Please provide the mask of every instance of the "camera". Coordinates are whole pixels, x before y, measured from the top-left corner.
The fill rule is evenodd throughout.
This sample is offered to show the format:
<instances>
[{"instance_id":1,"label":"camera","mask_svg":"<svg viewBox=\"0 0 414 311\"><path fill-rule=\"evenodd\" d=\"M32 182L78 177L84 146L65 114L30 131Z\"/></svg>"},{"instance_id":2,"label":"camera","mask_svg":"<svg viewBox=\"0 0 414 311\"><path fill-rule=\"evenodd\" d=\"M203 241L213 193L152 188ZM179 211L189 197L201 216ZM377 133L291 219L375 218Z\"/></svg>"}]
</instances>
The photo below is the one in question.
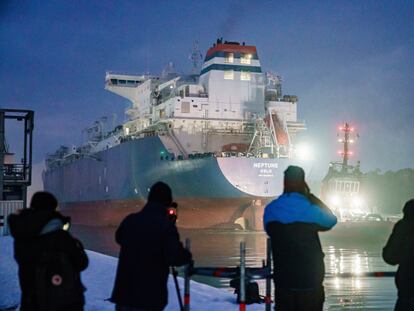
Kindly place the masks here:
<instances>
[{"instance_id":1,"label":"camera","mask_svg":"<svg viewBox=\"0 0 414 311\"><path fill-rule=\"evenodd\" d=\"M174 223L175 225L177 218L177 208L178 206L176 202L172 202L172 203L167 209L167 215L168 219Z\"/></svg>"}]
</instances>

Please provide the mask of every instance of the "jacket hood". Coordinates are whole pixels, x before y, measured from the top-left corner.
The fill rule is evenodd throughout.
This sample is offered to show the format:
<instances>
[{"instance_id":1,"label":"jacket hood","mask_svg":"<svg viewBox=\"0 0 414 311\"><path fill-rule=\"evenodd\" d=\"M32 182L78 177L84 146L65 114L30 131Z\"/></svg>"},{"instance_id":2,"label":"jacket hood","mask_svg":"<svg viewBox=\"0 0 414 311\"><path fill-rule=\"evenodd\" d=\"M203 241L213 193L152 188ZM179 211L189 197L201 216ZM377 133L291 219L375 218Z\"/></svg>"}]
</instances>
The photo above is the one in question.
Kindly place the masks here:
<instances>
[{"instance_id":1,"label":"jacket hood","mask_svg":"<svg viewBox=\"0 0 414 311\"><path fill-rule=\"evenodd\" d=\"M41 234L45 234L62 228L63 224L69 222L70 218L66 217L55 211L49 211L35 210L30 208L23 210L18 214L13 214L9 216L8 221L11 235L15 238L22 239L30 239L40 235Z\"/></svg>"}]
</instances>

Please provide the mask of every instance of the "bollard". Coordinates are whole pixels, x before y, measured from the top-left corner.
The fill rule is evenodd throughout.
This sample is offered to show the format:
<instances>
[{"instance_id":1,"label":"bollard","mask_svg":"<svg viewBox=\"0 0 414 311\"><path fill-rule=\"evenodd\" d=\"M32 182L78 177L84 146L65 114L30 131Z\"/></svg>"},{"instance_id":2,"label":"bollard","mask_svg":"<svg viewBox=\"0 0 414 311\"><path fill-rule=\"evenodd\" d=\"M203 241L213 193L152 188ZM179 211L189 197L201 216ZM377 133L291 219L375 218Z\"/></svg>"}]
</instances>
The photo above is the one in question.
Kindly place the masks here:
<instances>
[{"instance_id":1,"label":"bollard","mask_svg":"<svg viewBox=\"0 0 414 311\"><path fill-rule=\"evenodd\" d=\"M185 311L189 311L190 309L190 264L187 264L185 268L184 290L184 309ZM185 241L185 246L188 251L190 251L190 239L187 238Z\"/></svg>"},{"instance_id":2,"label":"bollard","mask_svg":"<svg viewBox=\"0 0 414 311\"><path fill-rule=\"evenodd\" d=\"M268 275L266 279L266 292L264 300L265 300L265 306L266 306L265 310L267 311L271 311L271 275ZM270 274L271 272L271 266L272 264L271 259L272 261L271 252L271 242L270 238L267 238L267 249L266 266Z\"/></svg>"},{"instance_id":3,"label":"bollard","mask_svg":"<svg viewBox=\"0 0 414 311\"><path fill-rule=\"evenodd\" d=\"M0 236L5 235L6 235L5 230L5 224L4 215L0 215Z\"/></svg>"},{"instance_id":4,"label":"bollard","mask_svg":"<svg viewBox=\"0 0 414 311\"><path fill-rule=\"evenodd\" d=\"M240 299L239 310L241 311L245 311L246 309L246 302L245 283L246 285L245 278L245 251L246 253L245 246L245 242L241 242L240 245Z\"/></svg>"}]
</instances>

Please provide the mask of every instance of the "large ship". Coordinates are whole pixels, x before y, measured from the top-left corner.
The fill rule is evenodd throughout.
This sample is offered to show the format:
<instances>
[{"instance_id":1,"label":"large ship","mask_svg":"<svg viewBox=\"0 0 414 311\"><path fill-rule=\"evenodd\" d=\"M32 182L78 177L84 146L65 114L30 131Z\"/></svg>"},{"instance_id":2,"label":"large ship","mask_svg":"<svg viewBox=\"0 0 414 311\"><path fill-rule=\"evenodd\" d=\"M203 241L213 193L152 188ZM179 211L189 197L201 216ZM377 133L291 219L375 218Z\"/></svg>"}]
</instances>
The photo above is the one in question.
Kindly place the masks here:
<instances>
[{"instance_id":1,"label":"large ship","mask_svg":"<svg viewBox=\"0 0 414 311\"><path fill-rule=\"evenodd\" d=\"M305 124L297 119L297 96L282 94L281 77L262 70L256 47L236 42L218 41L207 50L201 69L197 72L197 58L202 58L196 50L193 54L193 71L189 75L178 75L171 62L159 76L106 73L105 89L129 100L132 105L125 111L128 121L110 131L106 131L107 119L101 119L84 130L85 143L78 147L62 147L47 157L44 178L44 188L56 194L65 213L70 214L74 223L93 225L118 224L125 215L142 207L145 202L150 186L157 181L164 181L172 187L174 198L178 204L178 226L190 228L225 227L237 225L246 228L260 229L264 202L281 194L283 185L283 172L289 164L301 164L299 160L295 160L295 135L305 129Z\"/></svg>"}]
</instances>

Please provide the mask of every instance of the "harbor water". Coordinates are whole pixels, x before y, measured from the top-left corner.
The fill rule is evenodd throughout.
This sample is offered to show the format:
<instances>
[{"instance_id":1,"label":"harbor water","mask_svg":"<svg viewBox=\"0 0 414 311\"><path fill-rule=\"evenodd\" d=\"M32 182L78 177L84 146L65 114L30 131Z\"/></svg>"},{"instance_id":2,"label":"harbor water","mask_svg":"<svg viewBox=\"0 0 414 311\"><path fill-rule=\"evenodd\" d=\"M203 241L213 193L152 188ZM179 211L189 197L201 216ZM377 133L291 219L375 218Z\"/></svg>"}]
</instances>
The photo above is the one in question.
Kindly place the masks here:
<instances>
[{"instance_id":1,"label":"harbor water","mask_svg":"<svg viewBox=\"0 0 414 311\"><path fill-rule=\"evenodd\" d=\"M393 278L387 277L379 278L361 277L357 275L364 272L385 271L395 271L396 267L389 266L381 259L381 252L389 232L383 232L374 238L370 237L351 238L332 236L328 233L320 233L325 257L325 263L327 276L324 283L326 295L325 310L393 310L396 298L396 291ZM237 266L240 260L239 253L239 245L243 240L246 244L246 263L248 267L258 267L262 265L262 260L266 258L266 236L265 232L221 230L180 230L181 239L189 238L196 266ZM71 230L84 244L86 248L117 257L119 249L114 240L115 227L99 227L73 226ZM228 279L193 276L194 280L231 291ZM352 272L356 276L351 278L343 278L335 277L336 273ZM264 295L264 281L258 282Z\"/></svg>"}]
</instances>

